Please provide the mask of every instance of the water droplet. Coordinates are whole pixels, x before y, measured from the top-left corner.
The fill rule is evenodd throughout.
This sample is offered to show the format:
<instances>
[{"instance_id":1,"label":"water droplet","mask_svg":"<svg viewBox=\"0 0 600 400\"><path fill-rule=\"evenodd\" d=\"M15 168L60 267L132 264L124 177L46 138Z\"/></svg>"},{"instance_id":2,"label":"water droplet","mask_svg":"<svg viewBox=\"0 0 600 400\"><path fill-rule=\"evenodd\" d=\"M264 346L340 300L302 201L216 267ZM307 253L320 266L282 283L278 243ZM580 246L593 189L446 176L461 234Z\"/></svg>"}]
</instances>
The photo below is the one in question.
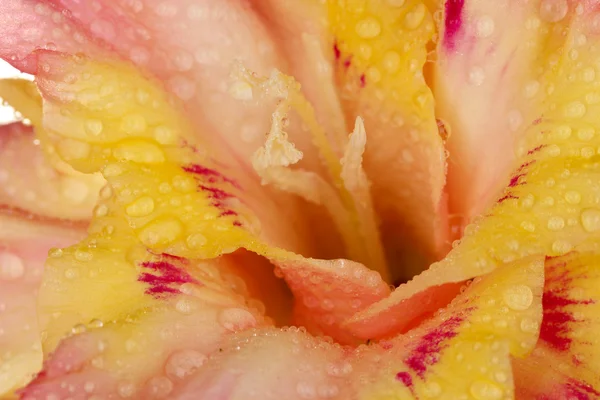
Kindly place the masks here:
<instances>
[{"instance_id":1,"label":"water droplet","mask_svg":"<svg viewBox=\"0 0 600 400\"><path fill-rule=\"evenodd\" d=\"M74 253L74 258L78 261L82 262L86 262L92 260L93 256L91 252L85 251L86 250L77 249Z\"/></svg>"},{"instance_id":2,"label":"water droplet","mask_svg":"<svg viewBox=\"0 0 600 400\"><path fill-rule=\"evenodd\" d=\"M547 147L547 152L549 156L553 157L557 157L561 154L561 150L559 146L555 144L553 144Z\"/></svg>"},{"instance_id":3,"label":"water droplet","mask_svg":"<svg viewBox=\"0 0 600 400\"><path fill-rule=\"evenodd\" d=\"M195 233L190 235L186 238L186 242L187 246L191 249L199 249L204 246L207 242L207 239L203 234L199 233Z\"/></svg>"},{"instance_id":4,"label":"water droplet","mask_svg":"<svg viewBox=\"0 0 600 400\"><path fill-rule=\"evenodd\" d=\"M177 311L181 313L186 315L191 314L194 309L195 309L194 304L189 298L183 297L176 302L175 307Z\"/></svg>"},{"instance_id":5,"label":"water droplet","mask_svg":"<svg viewBox=\"0 0 600 400\"><path fill-rule=\"evenodd\" d=\"M511 110L508 114L508 125L510 130L514 132L514 131L518 130L521 125L523 121L522 113L518 110Z\"/></svg>"},{"instance_id":6,"label":"water droplet","mask_svg":"<svg viewBox=\"0 0 600 400\"><path fill-rule=\"evenodd\" d=\"M136 391L136 388L134 384L130 382L122 382L117 385L117 391L119 395L120 396L124 398L128 398L134 395Z\"/></svg>"},{"instance_id":7,"label":"water droplet","mask_svg":"<svg viewBox=\"0 0 600 400\"><path fill-rule=\"evenodd\" d=\"M154 201L150 196L145 196L138 199L126 207L126 213L131 217L142 217L146 216L150 214L154 211Z\"/></svg>"},{"instance_id":8,"label":"water droplet","mask_svg":"<svg viewBox=\"0 0 600 400\"><path fill-rule=\"evenodd\" d=\"M119 160L131 161L139 163L161 163L165 161L165 155L158 145L152 142L140 140L127 140L122 142L114 149L113 154ZM104 173L106 176L106 167Z\"/></svg>"},{"instance_id":9,"label":"water droplet","mask_svg":"<svg viewBox=\"0 0 600 400\"><path fill-rule=\"evenodd\" d=\"M80 334L86 332L87 329L85 325L81 324L76 324L78 325L73 326L71 330L72 333L75 334Z\"/></svg>"},{"instance_id":10,"label":"water droplet","mask_svg":"<svg viewBox=\"0 0 600 400\"><path fill-rule=\"evenodd\" d=\"M183 193L189 192L194 190L196 188L196 184L194 180L192 178L185 176L175 176L172 180L173 187L177 190Z\"/></svg>"},{"instance_id":11,"label":"water droplet","mask_svg":"<svg viewBox=\"0 0 600 400\"><path fill-rule=\"evenodd\" d=\"M49 257L56 258L61 257L63 254L63 250L59 248L54 248L49 251Z\"/></svg>"},{"instance_id":12,"label":"water droplet","mask_svg":"<svg viewBox=\"0 0 600 400\"><path fill-rule=\"evenodd\" d=\"M413 30L419 27L422 23L425 17L426 13L426 6L422 3L418 3L414 8L405 15L404 21L404 25L408 30Z\"/></svg>"},{"instance_id":13,"label":"water droplet","mask_svg":"<svg viewBox=\"0 0 600 400\"><path fill-rule=\"evenodd\" d=\"M108 199L112 196L113 192L112 188L111 186L107 184L108 185L103 186L100 191L99 193L101 198L104 199Z\"/></svg>"},{"instance_id":14,"label":"water droplet","mask_svg":"<svg viewBox=\"0 0 600 400\"><path fill-rule=\"evenodd\" d=\"M92 319L88 325L93 328L100 328L104 326L104 324L102 320L98 319Z\"/></svg>"},{"instance_id":15,"label":"water droplet","mask_svg":"<svg viewBox=\"0 0 600 400\"><path fill-rule=\"evenodd\" d=\"M511 309L520 311L528 309L531 305L533 301L533 295L532 291L529 286L523 285L514 285L509 287L505 290L503 294L503 298L505 302Z\"/></svg>"},{"instance_id":16,"label":"water droplet","mask_svg":"<svg viewBox=\"0 0 600 400\"><path fill-rule=\"evenodd\" d=\"M136 46L131 49L129 54L131 59L135 64L139 65L143 65L147 63L150 59L150 53L147 49L143 47Z\"/></svg>"},{"instance_id":17,"label":"water droplet","mask_svg":"<svg viewBox=\"0 0 600 400\"><path fill-rule=\"evenodd\" d=\"M173 389L173 385L172 381L168 378L163 376L158 376L150 379L147 384L148 390L152 398L162 398L168 395Z\"/></svg>"},{"instance_id":18,"label":"water droplet","mask_svg":"<svg viewBox=\"0 0 600 400\"><path fill-rule=\"evenodd\" d=\"M502 388L494 383L481 380L479 380L472 383L470 387L470 392L473 397L478 400L498 400L502 398L504 394Z\"/></svg>"},{"instance_id":19,"label":"water droplet","mask_svg":"<svg viewBox=\"0 0 600 400\"><path fill-rule=\"evenodd\" d=\"M479 86L484 83L485 77L485 73L481 67L475 66L470 70L468 78L469 81L472 85Z\"/></svg>"},{"instance_id":20,"label":"water droplet","mask_svg":"<svg viewBox=\"0 0 600 400\"><path fill-rule=\"evenodd\" d=\"M171 192L171 187L168 182L164 182L160 184L158 188L160 194L167 194Z\"/></svg>"},{"instance_id":21,"label":"water droplet","mask_svg":"<svg viewBox=\"0 0 600 400\"><path fill-rule=\"evenodd\" d=\"M565 225L565 219L559 216L554 216L550 218L549 218L547 222L547 228L552 231L559 231L563 229Z\"/></svg>"},{"instance_id":22,"label":"water droplet","mask_svg":"<svg viewBox=\"0 0 600 400\"><path fill-rule=\"evenodd\" d=\"M346 376L352 372L353 368L351 364L346 361L339 363L332 363L327 365L326 368L328 375L336 377L341 377Z\"/></svg>"},{"instance_id":23,"label":"water droplet","mask_svg":"<svg viewBox=\"0 0 600 400\"><path fill-rule=\"evenodd\" d=\"M540 86L540 85L539 81L535 80L531 81L529 81L525 86L523 90L523 95L527 98L532 98L538 93Z\"/></svg>"},{"instance_id":24,"label":"water droplet","mask_svg":"<svg viewBox=\"0 0 600 400\"><path fill-rule=\"evenodd\" d=\"M94 391L95 387L95 386L94 382L87 382L85 383L84 384L84 391L87 393L91 393Z\"/></svg>"},{"instance_id":25,"label":"water droplet","mask_svg":"<svg viewBox=\"0 0 600 400\"><path fill-rule=\"evenodd\" d=\"M69 268L65 270L64 275L66 279L76 279L79 275L79 270L74 268Z\"/></svg>"},{"instance_id":26,"label":"water droplet","mask_svg":"<svg viewBox=\"0 0 600 400\"><path fill-rule=\"evenodd\" d=\"M520 323L520 327L523 332L530 333L534 333L538 331L539 326L538 322L530 318L526 317L522 319Z\"/></svg>"},{"instance_id":27,"label":"water droplet","mask_svg":"<svg viewBox=\"0 0 600 400\"><path fill-rule=\"evenodd\" d=\"M488 16L482 16L477 20L476 25L476 33L478 37L482 38L486 38L492 35L493 31L494 33L495 25L494 20Z\"/></svg>"},{"instance_id":28,"label":"water droplet","mask_svg":"<svg viewBox=\"0 0 600 400\"><path fill-rule=\"evenodd\" d=\"M179 219L166 217L164 218L156 219L144 227L138 234L139 239L147 246L151 247L157 245L166 245L171 243L180 237L183 231L183 225Z\"/></svg>"},{"instance_id":29,"label":"water droplet","mask_svg":"<svg viewBox=\"0 0 600 400\"><path fill-rule=\"evenodd\" d=\"M384 69L391 73L393 73L397 72L400 68L400 63L401 59L399 54L397 52L393 51L388 51L384 56L382 60L382 65Z\"/></svg>"},{"instance_id":30,"label":"water droplet","mask_svg":"<svg viewBox=\"0 0 600 400\"><path fill-rule=\"evenodd\" d=\"M591 67L587 67L589 68L585 68L582 72L582 77L583 81L587 82L591 82L595 80L596 75L595 70Z\"/></svg>"},{"instance_id":31,"label":"water droplet","mask_svg":"<svg viewBox=\"0 0 600 400\"><path fill-rule=\"evenodd\" d=\"M173 353L169 358L165 366L165 371L168 376L173 379L182 379L192 374L203 365L207 358L205 355L195 350L184 350Z\"/></svg>"},{"instance_id":32,"label":"water droplet","mask_svg":"<svg viewBox=\"0 0 600 400\"><path fill-rule=\"evenodd\" d=\"M565 106L563 113L564 113L565 117L570 118L580 118L585 115L586 111L587 111L586 107L582 102L578 101L573 101Z\"/></svg>"},{"instance_id":33,"label":"water droplet","mask_svg":"<svg viewBox=\"0 0 600 400\"><path fill-rule=\"evenodd\" d=\"M74 204L80 204L88 197L89 193L89 188L86 183L81 180L74 177L64 177L60 183L61 189L61 193L64 199Z\"/></svg>"},{"instance_id":34,"label":"water droplet","mask_svg":"<svg viewBox=\"0 0 600 400\"><path fill-rule=\"evenodd\" d=\"M567 0L542 0L540 7L540 17L544 20L548 22L557 22L563 19L566 15L568 11L568 4Z\"/></svg>"},{"instance_id":35,"label":"water droplet","mask_svg":"<svg viewBox=\"0 0 600 400\"><path fill-rule=\"evenodd\" d=\"M101 133L103 129L103 125L101 121L99 120L87 120L84 125L86 133L93 136L97 136Z\"/></svg>"},{"instance_id":36,"label":"water droplet","mask_svg":"<svg viewBox=\"0 0 600 400\"><path fill-rule=\"evenodd\" d=\"M0 253L0 279L13 280L20 278L24 275L25 271L25 267L23 262L21 258L15 254L7 252L2 252L4 253Z\"/></svg>"},{"instance_id":37,"label":"water droplet","mask_svg":"<svg viewBox=\"0 0 600 400\"><path fill-rule=\"evenodd\" d=\"M94 19L90 26L90 29L94 34L103 39L109 41L113 40L116 36L116 32L113 24L108 21L100 19Z\"/></svg>"},{"instance_id":38,"label":"water droplet","mask_svg":"<svg viewBox=\"0 0 600 400\"><path fill-rule=\"evenodd\" d=\"M584 159L588 159L594 156L595 152L594 148L587 146L588 147L583 147L581 150L581 155Z\"/></svg>"},{"instance_id":39,"label":"water droplet","mask_svg":"<svg viewBox=\"0 0 600 400\"><path fill-rule=\"evenodd\" d=\"M523 229L526 231L530 232L534 232L536 228L534 223L530 221L523 221L520 226Z\"/></svg>"},{"instance_id":40,"label":"water droplet","mask_svg":"<svg viewBox=\"0 0 600 400\"><path fill-rule=\"evenodd\" d=\"M174 56L173 61L176 67L179 71L187 71L191 69L193 65L194 61L194 57L189 53L184 51L180 51Z\"/></svg>"},{"instance_id":41,"label":"water droplet","mask_svg":"<svg viewBox=\"0 0 600 400\"><path fill-rule=\"evenodd\" d=\"M592 208L587 208L589 209L584 209L581 213L581 222L584 229L588 232L596 232L600 230L600 210Z\"/></svg>"},{"instance_id":42,"label":"water droplet","mask_svg":"<svg viewBox=\"0 0 600 400\"><path fill-rule=\"evenodd\" d=\"M166 126L159 126L154 129L154 136L157 141L161 144L175 144L177 137L174 131L170 128Z\"/></svg>"},{"instance_id":43,"label":"water droplet","mask_svg":"<svg viewBox=\"0 0 600 400\"><path fill-rule=\"evenodd\" d=\"M96 206L94 210L94 215L97 217L102 217L107 215L108 213L108 206L105 204L101 204L97 206Z\"/></svg>"},{"instance_id":44,"label":"water droplet","mask_svg":"<svg viewBox=\"0 0 600 400\"><path fill-rule=\"evenodd\" d=\"M237 331L245 329L252 327L256 324L256 320L254 316L248 311L244 309L238 308L228 308L221 311L218 317L219 323L226 329L230 331Z\"/></svg>"},{"instance_id":45,"label":"water droplet","mask_svg":"<svg viewBox=\"0 0 600 400\"><path fill-rule=\"evenodd\" d=\"M123 131L128 134L137 134L141 133L145 131L147 126L146 120L143 116L135 114L131 114L133 115L128 115L124 116L121 122L120 126Z\"/></svg>"},{"instance_id":46,"label":"water droplet","mask_svg":"<svg viewBox=\"0 0 600 400\"><path fill-rule=\"evenodd\" d=\"M363 39L369 39L377 37L381 31L381 26L378 20L372 17L368 17L361 20L356 24L355 29L356 33Z\"/></svg>"},{"instance_id":47,"label":"water droplet","mask_svg":"<svg viewBox=\"0 0 600 400\"><path fill-rule=\"evenodd\" d=\"M318 396L322 399L327 399L336 397L339 393L339 389L337 385L333 384L328 384L324 385L320 385L317 391L318 392Z\"/></svg>"},{"instance_id":48,"label":"water droplet","mask_svg":"<svg viewBox=\"0 0 600 400\"><path fill-rule=\"evenodd\" d=\"M184 76L175 76L168 80L168 85L171 91L181 99L185 101L193 98L196 93L196 83L190 79Z\"/></svg>"},{"instance_id":49,"label":"water droplet","mask_svg":"<svg viewBox=\"0 0 600 400\"><path fill-rule=\"evenodd\" d=\"M567 203L574 205L579 204L581 200L581 196L579 192L575 191L567 191L564 196Z\"/></svg>"},{"instance_id":50,"label":"water droplet","mask_svg":"<svg viewBox=\"0 0 600 400\"><path fill-rule=\"evenodd\" d=\"M311 384L307 382L299 382L296 387L296 391L300 398L305 399L313 399L315 398L317 393L316 392L315 387Z\"/></svg>"},{"instance_id":51,"label":"water droplet","mask_svg":"<svg viewBox=\"0 0 600 400\"><path fill-rule=\"evenodd\" d=\"M572 247L571 243L568 242L563 240L556 240L552 245L552 251L557 255L562 255L567 253L571 251Z\"/></svg>"}]
</instances>

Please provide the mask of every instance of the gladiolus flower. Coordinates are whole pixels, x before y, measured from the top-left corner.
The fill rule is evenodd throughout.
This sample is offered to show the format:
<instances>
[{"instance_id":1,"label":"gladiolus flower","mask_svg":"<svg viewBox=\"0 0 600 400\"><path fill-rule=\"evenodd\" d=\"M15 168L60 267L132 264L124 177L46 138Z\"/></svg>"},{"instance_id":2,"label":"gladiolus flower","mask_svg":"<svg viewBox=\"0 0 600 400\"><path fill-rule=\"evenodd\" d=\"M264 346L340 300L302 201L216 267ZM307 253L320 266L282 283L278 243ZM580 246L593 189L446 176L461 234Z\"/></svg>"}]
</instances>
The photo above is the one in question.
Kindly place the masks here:
<instances>
[{"instance_id":1,"label":"gladiolus flower","mask_svg":"<svg viewBox=\"0 0 600 400\"><path fill-rule=\"evenodd\" d=\"M1 0L0 5L0 58L35 78L0 80L0 97L18 111L22 120L0 127L0 395L25 399L358 399L600 399L600 362L598 306L600 279L600 185L599 175L600 81L596 78L600 48L600 2L593 0L301 0Z\"/></svg>"}]
</instances>

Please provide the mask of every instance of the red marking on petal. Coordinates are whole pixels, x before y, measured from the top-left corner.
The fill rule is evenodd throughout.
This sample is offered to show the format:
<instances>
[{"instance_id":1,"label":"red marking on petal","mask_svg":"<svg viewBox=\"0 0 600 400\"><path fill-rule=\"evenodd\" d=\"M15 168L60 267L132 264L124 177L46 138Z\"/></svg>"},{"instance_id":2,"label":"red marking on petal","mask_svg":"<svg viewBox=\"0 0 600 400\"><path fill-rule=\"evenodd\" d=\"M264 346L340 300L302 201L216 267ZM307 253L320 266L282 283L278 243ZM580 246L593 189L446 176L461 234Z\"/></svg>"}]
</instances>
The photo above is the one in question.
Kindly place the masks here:
<instances>
[{"instance_id":1,"label":"red marking on petal","mask_svg":"<svg viewBox=\"0 0 600 400\"><path fill-rule=\"evenodd\" d=\"M566 391L569 399L586 400L596 399L600 396L600 392L594 389L590 384L583 382L574 380L570 380L566 385Z\"/></svg>"},{"instance_id":2,"label":"red marking on petal","mask_svg":"<svg viewBox=\"0 0 600 400\"><path fill-rule=\"evenodd\" d=\"M364 88L366 84L366 79L365 74L361 74L360 79L360 86Z\"/></svg>"},{"instance_id":3,"label":"red marking on petal","mask_svg":"<svg viewBox=\"0 0 600 400\"><path fill-rule=\"evenodd\" d=\"M498 200L497 203L501 203L505 201L505 200L512 199L518 199L518 197L511 193L509 193L505 195Z\"/></svg>"},{"instance_id":4,"label":"red marking on petal","mask_svg":"<svg viewBox=\"0 0 600 400\"><path fill-rule=\"evenodd\" d=\"M199 177L205 178L207 182L211 183L222 182L226 182L232 184L235 188L240 188L238 184L233 180L225 176L221 173L215 170L201 165L195 164L184 166L181 168L186 172L191 173Z\"/></svg>"},{"instance_id":5,"label":"red marking on petal","mask_svg":"<svg viewBox=\"0 0 600 400\"><path fill-rule=\"evenodd\" d=\"M444 23L445 25L444 44L447 49L453 50L456 44L456 37L462 26L462 12L464 4L464 0L447 0L445 3L445 19Z\"/></svg>"},{"instance_id":6,"label":"red marking on petal","mask_svg":"<svg viewBox=\"0 0 600 400\"><path fill-rule=\"evenodd\" d=\"M520 178L527 175L524 173L520 173L522 174L518 174L512 177L509 183L508 187L514 187L519 185L523 183L519 183L519 178Z\"/></svg>"},{"instance_id":7,"label":"red marking on petal","mask_svg":"<svg viewBox=\"0 0 600 400\"><path fill-rule=\"evenodd\" d=\"M200 283L184 270L167 261L161 260L162 261L145 262L140 265L143 267L151 270L154 272L142 272L137 280L148 284L151 286L144 292L156 297L160 297L171 294L179 293L178 289L171 286L172 285L180 285L184 283L194 283L198 284Z\"/></svg>"},{"instance_id":8,"label":"red marking on petal","mask_svg":"<svg viewBox=\"0 0 600 400\"><path fill-rule=\"evenodd\" d=\"M413 383L411 375L407 372L400 372L396 374L396 379L401 382L407 387L412 389Z\"/></svg>"},{"instance_id":9,"label":"red marking on petal","mask_svg":"<svg viewBox=\"0 0 600 400\"><path fill-rule=\"evenodd\" d=\"M341 56L341 52L338 46L337 42L335 42L333 46L334 55L336 60L339 60Z\"/></svg>"},{"instance_id":10,"label":"red marking on petal","mask_svg":"<svg viewBox=\"0 0 600 400\"><path fill-rule=\"evenodd\" d=\"M575 300L569 297L569 290L571 287L572 279L567 268L567 263L563 261L555 264L547 265L546 290L543 295L542 301L544 313L540 333L540 338L545 341L556 350L565 351L569 349L573 339L567 335L573 330L572 323L579 322L568 308L568 306L577 305L594 304L594 300ZM547 262L553 258L547 258Z\"/></svg>"},{"instance_id":11,"label":"red marking on petal","mask_svg":"<svg viewBox=\"0 0 600 400\"><path fill-rule=\"evenodd\" d=\"M418 345L412 352L410 356L405 360L405 364L415 371L419 377L423 378L428 367L434 365L439 359L439 354L445 347L444 342L454 337L458 334L457 329L464 320L464 316L455 316L446 320L437 327L422 337Z\"/></svg>"},{"instance_id":12,"label":"red marking on petal","mask_svg":"<svg viewBox=\"0 0 600 400\"><path fill-rule=\"evenodd\" d=\"M233 195L221 189L210 187L204 185L200 185L199 188L210 193L209 198L216 200L223 200L234 197L233 196Z\"/></svg>"},{"instance_id":13,"label":"red marking on petal","mask_svg":"<svg viewBox=\"0 0 600 400\"><path fill-rule=\"evenodd\" d=\"M536 147L530 150L529 150L527 154L530 155L531 155L539 151L546 146L544 145L540 145Z\"/></svg>"}]
</instances>

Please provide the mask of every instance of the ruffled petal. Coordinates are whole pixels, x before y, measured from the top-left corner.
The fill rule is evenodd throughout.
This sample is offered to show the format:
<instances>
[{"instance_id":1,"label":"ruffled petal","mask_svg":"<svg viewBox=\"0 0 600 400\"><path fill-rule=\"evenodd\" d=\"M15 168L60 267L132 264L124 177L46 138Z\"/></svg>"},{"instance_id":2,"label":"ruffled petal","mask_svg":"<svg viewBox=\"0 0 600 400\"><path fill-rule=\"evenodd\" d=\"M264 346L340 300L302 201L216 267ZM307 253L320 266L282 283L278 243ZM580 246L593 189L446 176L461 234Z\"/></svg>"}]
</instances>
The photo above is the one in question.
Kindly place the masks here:
<instances>
[{"instance_id":1,"label":"ruffled petal","mask_svg":"<svg viewBox=\"0 0 600 400\"><path fill-rule=\"evenodd\" d=\"M598 302L599 256L594 252L588 252L583 248L561 257L546 259L546 279L543 298L544 313L540 331L540 340L531 357L515 361L515 370L518 377L517 383L517 393L524 397L552 399L572 398L585 399L593 399L600 396L600 367L597 360L600 349L597 345L596 337L600 321L598 317ZM544 373L540 373L540 368L544 368Z\"/></svg>"},{"instance_id":2,"label":"ruffled petal","mask_svg":"<svg viewBox=\"0 0 600 400\"><path fill-rule=\"evenodd\" d=\"M268 203L232 171L214 161L217 154L200 142L174 103L153 81L138 75L134 68L118 61L96 62L82 57L38 50L37 59L40 64L36 81L43 98L42 121L44 134L39 138L76 170L88 173L101 172L107 184L101 191L86 238L75 246L53 251L48 261L39 298L40 323L44 332L43 349L48 361L39 376L24 392L26 397L84 390L85 383L105 394L119 391L119 382L129 379L143 395L159 383L172 388L164 376L157 377L172 352L183 343L190 343L184 350L206 354L214 351L217 341L226 333L271 323L263 316L264 304L250 298L251 293L237 275L239 264L251 259L237 250L244 248L264 256L276 264L293 291L299 304L296 318L305 318L316 333L328 334L347 342L356 342L355 338L340 329L342 322L358 310L385 297L390 290L378 274L357 263L310 260L275 246L286 246L286 236L261 231L261 208L268 211ZM172 341L161 342L160 332L175 324L184 325ZM152 349L160 350L153 363L145 364L144 357ZM317 312L306 313L301 310L316 301ZM236 263L226 255L238 252ZM286 226L276 229L294 229Z\"/></svg>"},{"instance_id":3,"label":"ruffled petal","mask_svg":"<svg viewBox=\"0 0 600 400\"><path fill-rule=\"evenodd\" d=\"M517 357L524 357L534 348L539 333L542 316L542 295L544 279L543 259L535 258L523 260L502 266L486 277L477 279L445 309L439 311L434 318L404 336L380 344L389 351L382 354L369 355L365 350L359 359L361 369L355 373L370 376L369 384L361 386L359 398L389 398L418 399L436 397L447 398L490 399L515 398L510 354Z\"/></svg>"},{"instance_id":4,"label":"ruffled petal","mask_svg":"<svg viewBox=\"0 0 600 400\"><path fill-rule=\"evenodd\" d=\"M589 76L596 67L597 50L592 41L597 35L593 21L598 11L592 4L582 2L569 8L569 12L560 21L547 23L564 30L564 34L547 32L550 36L547 40L539 38L538 55L539 68L536 77L540 84L539 95L533 102L531 117L522 125L518 134L517 159L513 165L512 175L504 179L505 191L498 195L496 203L486 213L466 228L464 236L444 259L396 290L388 299L365 310L363 314L354 317L356 321L384 312L429 288L466 280L489 272L500 264L531 255L556 256L566 254L582 242L594 243L600 230L600 212L596 200L600 196L599 192L596 161L599 136L596 131L599 99L595 81L590 81ZM518 24L519 29L527 31L527 24ZM492 39L470 38L485 41Z\"/></svg>"},{"instance_id":5,"label":"ruffled petal","mask_svg":"<svg viewBox=\"0 0 600 400\"><path fill-rule=\"evenodd\" d=\"M4 211L0 216L0 361L0 396L8 395L28 382L40 369L42 362L42 351L36 311L36 296L42 276L44 262L49 249L56 246L66 246L76 241L84 235L84 231L75 226L40 220L30 215L26 218L21 214L14 212L10 215Z\"/></svg>"},{"instance_id":6,"label":"ruffled petal","mask_svg":"<svg viewBox=\"0 0 600 400\"><path fill-rule=\"evenodd\" d=\"M357 115L364 117L368 143L365 154L365 170L372 183L372 193L381 222L387 249L395 249L388 256L394 266L395 279L405 281L425 268L431 262L441 257L449 244L447 220L443 191L446 163L443 141L439 134L434 113L433 97L423 75L429 45L435 29L431 13L422 1L391 2L387 1L348 2L330 1L328 5L330 30L332 37L330 45L334 56L339 95L343 103L348 123Z\"/></svg>"},{"instance_id":7,"label":"ruffled petal","mask_svg":"<svg viewBox=\"0 0 600 400\"><path fill-rule=\"evenodd\" d=\"M77 221L83 224L91 217L92 210L96 203L99 189L104 185L104 179L98 175L84 175L75 171L65 163L58 160L53 163L46 158L31 127L20 124L11 124L0 127L0 174L0 203L2 208L30 213L42 217ZM4 82L0 80L0 94L6 99L1 87Z\"/></svg>"}]
</instances>

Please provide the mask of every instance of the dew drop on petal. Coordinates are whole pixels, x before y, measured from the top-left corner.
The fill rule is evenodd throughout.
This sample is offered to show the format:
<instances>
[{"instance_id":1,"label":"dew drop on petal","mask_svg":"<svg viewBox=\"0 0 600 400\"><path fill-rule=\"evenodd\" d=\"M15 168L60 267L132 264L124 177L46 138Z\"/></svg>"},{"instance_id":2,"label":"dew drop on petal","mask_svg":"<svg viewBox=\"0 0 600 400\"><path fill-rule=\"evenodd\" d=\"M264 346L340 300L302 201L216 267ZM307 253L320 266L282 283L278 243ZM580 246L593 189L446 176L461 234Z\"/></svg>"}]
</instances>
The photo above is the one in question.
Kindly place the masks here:
<instances>
[{"instance_id":1,"label":"dew drop on petal","mask_svg":"<svg viewBox=\"0 0 600 400\"><path fill-rule=\"evenodd\" d=\"M494 31L495 27L495 23L493 19L489 16L482 16L477 20L476 25L476 33L478 37L482 38L486 38L492 35Z\"/></svg>"},{"instance_id":2,"label":"dew drop on petal","mask_svg":"<svg viewBox=\"0 0 600 400\"><path fill-rule=\"evenodd\" d=\"M218 317L219 323L226 329L230 331L237 331L249 328L255 326L256 320L254 316L248 311L244 309L238 308L228 308L221 311Z\"/></svg>"},{"instance_id":3,"label":"dew drop on petal","mask_svg":"<svg viewBox=\"0 0 600 400\"><path fill-rule=\"evenodd\" d=\"M154 398L163 398L169 394L173 389L173 384L169 378L162 376L152 377L147 383L147 386L151 396Z\"/></svg>"},{"instance_id":4,"label":"dew drop on petal","mask_svg":"<svg viewBox=\"0 0 600 400\"><path fill-rule=\"evenodd\" d=\"M600 210L593 208L584 209L581 213L581 222L584 229L588 232L596 232L600 230Z\"/></svg>"},{"instance_id":5,"label":"dew drop on petal","mask_svg":"<svg viewBox=\"0 0 600 400\"><path fill-rule=\"evenodd\" d=\"M568 11L568 4L567 0L542 0L539 11L540 13L540 17L545 21L553 23L562 20L566 15Z\"/></svg>"},{"instance_id":6,"label":"dew drop on petal","mask_svg":"<svg viewBox=\"0 0 600 400\"><path fill-rule=\"evenodd\" d=\"M503 298L505 302L511 309L520 311L528 309L531 305L533 301L533 295L532 291L529 286L523 285L514 285L507 288L503 293Z\"/></svg>"},{"instance_id":7,"label":"dew drop on petal","mask_svg":"<svg viewBox=\"0 0 600 400\"><path fill-rule=\"evenodd\" d=\"M480 380L472 383L470 387L470 392L473 397L477 400L497 400L502 399L504 393L502 389L497 385L491 382Z\"/></svg>"},{"instance_id":8,"label":"dew drop on petal","mask_svg":"<svg viewBox=\"0 0 600 400\"><path fill-rule=\"evenodd\" d=\"M12 253L4 252L0 254L0 279L12 280L21 278L24 274L25 270L24 263L20 257Z\"/></svg>"},{"instance_id":9,"label":"dew drop on petal","mask_svg":"<svg viewBox=\"0 0 600 400\"><path fill-rule=\"evenodd\" d=\"M138 199L132 203L127 206L125 210L127 214L131 217L142 217L146 216L150 214L154 211L154 201L151 197L145 196Z\"/></svg>"},{"instance_id":10,"label":"dew drop on petal","mask_svg":"<svg viewBox=\"0 0 600 400\"><path fill-rule=\"evenodd\" d=\"M377 37L381 31L381 27L380 22L376 19L372 17L368 17L361 20L356 24L355 29L356 33L363 39L369 39Z\"/></svg>"},{"instance_id":11,"label":"dew drop on petal","mask_svg":"<svg viewBox=\"0 0 600 400\"><path fill-rule=\"evenodd\" d=\"M559 216L554 216L550 218L549 217L547 224L547 228L552 231L559 231L563 229L565 225L565 222L563 218Z\"/></svg>"},{"instance_id":12,"label":"dew drop on petal","mask_svg":"<svg viewBox=\"0 0 600 400\"><path fill-rule=\"evenodd\" d=\"M173 353L168 359L165 367L165 371L168 376L173 379L182 379L190 375L203 365L207 358L205 355L195 350L184 350Z\"/></svg>"},{"instance_id":13,"label":"dew drop on petal","mask_svg":"<svg viewBox=\"0 0 600 400\"><path fill-rule=\"evenodd\" d=\"M419 27L422 23L425 17L427 11L426 6L422 3L418 3L414 8L405 15L404 20L404 26L409 30L413 30Z\"/></svg>"},{"instance_id":14,"label":"dew drop on petal","mask_svg":"<svg viewBox=\"0 0 600 400\"><path fill-rule=\"evenodd\" d=\"M581 196L579 192L575 191L567 191L565 194L565 199L569 204L574 205L579 204L581 200Z\"/></svg>"}]
</instances>

